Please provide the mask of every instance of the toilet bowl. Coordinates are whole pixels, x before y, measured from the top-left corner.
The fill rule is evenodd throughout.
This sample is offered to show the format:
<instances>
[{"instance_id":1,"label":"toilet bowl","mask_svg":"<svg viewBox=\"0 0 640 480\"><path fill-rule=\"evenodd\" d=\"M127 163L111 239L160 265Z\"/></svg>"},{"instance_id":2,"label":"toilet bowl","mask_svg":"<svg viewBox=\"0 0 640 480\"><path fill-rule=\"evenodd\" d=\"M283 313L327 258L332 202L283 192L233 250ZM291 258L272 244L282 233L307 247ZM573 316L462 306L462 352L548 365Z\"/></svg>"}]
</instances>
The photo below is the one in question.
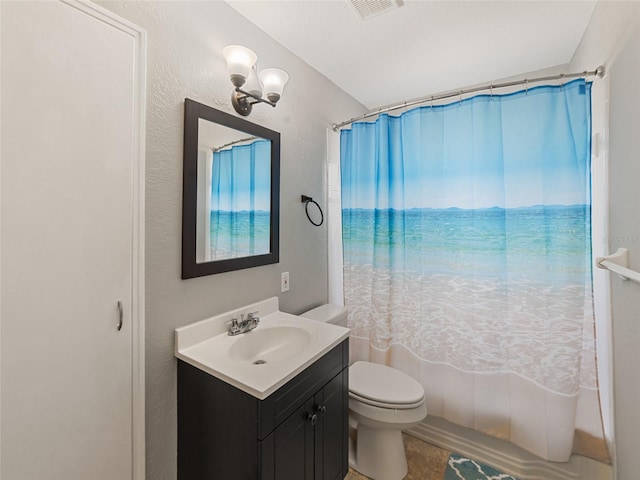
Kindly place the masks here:
<instances>
[{"instance_id":1,"label":"toilet bowl","mask_svg":"<svg viewBox=\"0 0 640 480\"><path fill-rule=\"evenodd\" d=\"M427 415L424 390L421 384L402 372L387 366L363 361L359 361L351 365L349 371L349 417L356 430L354 458L350 460L350 466L363 474L376 480L400 480L407 475L407 465L402 436L402 430L411 428L419 424Z\"/></svg>"},{"instance_id":2,"label":"toilet bowl","mask_svg":"<svg viewBox=\"0 0 640 480\"><path fill-rule=\"evenodd\" d=\"M403 372L384 365L358 360L349 367L349 422L355 433L349 453L349 465L358 472L375 480L401 480L407 475L407 465L402 436L402 430L412 428L421 422L427 414L424 390L421 384ZM308 318L346 326L347 308L334 305L323 305L300 315Z\"/></svg>"}]
</instances>

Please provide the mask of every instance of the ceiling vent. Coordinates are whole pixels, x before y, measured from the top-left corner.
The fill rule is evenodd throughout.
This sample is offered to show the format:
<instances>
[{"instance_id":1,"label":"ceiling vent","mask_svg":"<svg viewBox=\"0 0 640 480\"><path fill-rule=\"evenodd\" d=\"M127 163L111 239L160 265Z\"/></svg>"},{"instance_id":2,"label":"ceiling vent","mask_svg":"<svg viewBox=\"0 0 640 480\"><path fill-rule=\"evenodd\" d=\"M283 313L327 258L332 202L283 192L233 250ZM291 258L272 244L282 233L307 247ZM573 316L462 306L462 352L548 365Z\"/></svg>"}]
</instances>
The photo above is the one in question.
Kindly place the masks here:
<instances>
[{"instance_id":1,"label":"ceiling vent","mask_svg":"<svg viewBox=\"0 0 640 480\"><path fill-rule=\"evenodd\" d=\"M404 2L401 0L347 0L358 16L362 20L367 20L374 17L402 6Z\"/></svg>"}]
</instances>

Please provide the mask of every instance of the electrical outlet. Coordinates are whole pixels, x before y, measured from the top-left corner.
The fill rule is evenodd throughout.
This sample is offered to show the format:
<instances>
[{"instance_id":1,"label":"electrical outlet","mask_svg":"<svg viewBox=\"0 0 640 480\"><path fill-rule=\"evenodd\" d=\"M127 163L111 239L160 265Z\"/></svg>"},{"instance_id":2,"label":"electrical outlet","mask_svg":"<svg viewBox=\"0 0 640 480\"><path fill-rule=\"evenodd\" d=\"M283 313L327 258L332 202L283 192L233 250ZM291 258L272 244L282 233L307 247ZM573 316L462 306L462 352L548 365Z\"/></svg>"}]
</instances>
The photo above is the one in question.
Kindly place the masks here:
<instances>
[{"instance_id":1,"label":"electrical outlet","mask_svg":"<svg viewBox=\"0 0 640 480\"><path fill-rule=\"evenodd\" d=\"M282 272L281 275L281 292L285 292L289 291L290 285L289 276L289 272Z\"/></svg>"}]
</instances>

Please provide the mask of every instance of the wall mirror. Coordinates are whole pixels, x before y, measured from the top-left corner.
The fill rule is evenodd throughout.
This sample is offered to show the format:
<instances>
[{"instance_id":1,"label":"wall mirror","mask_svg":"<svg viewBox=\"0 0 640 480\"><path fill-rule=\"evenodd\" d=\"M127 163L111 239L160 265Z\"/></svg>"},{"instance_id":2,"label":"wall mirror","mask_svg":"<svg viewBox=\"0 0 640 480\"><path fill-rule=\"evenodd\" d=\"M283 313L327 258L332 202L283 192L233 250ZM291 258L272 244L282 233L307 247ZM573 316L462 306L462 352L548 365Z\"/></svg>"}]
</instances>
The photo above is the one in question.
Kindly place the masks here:
<instances>
[{"instance_id":1,"label":"wall mirror","mask_svg":"<svg viewBox=\"0 0 640 480\"><path fill-rule=\"evenodd\" d=\"M185 99L183 180L182 279L191 278L279 262L279 189L280 137L279 133L189 99Z\"/></svg>"}]
</instances>

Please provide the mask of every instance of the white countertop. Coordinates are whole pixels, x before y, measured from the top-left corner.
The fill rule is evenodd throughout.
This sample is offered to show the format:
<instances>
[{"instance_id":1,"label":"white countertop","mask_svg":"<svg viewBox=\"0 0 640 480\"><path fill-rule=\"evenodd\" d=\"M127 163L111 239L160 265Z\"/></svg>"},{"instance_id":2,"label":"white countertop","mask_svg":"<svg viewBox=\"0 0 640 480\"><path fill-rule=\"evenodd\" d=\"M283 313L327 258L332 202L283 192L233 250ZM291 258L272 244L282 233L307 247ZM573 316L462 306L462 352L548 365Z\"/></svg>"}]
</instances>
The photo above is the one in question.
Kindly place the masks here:
<instances>
[{"instance_id":1,"label":"white countertop","mask_svg":"<svg viewBox=\"0 0 640 480\"><path fill-rule=\"evenodd\" d=\"M279 311L277 296L263 301L221 314L175 330L175 356L180 359L259 399L264 399L348 337L350 329L313 320ZM288 351L280 349L280 355L264 364L255 364L250 361L237 361L238 346L257 345L256 340L269 337L265 342L272 341L274 335L268 336L269 328L273 332L295 331L303 333L304 341L296 339ZM261 321L254 331L229 337L225 322L257 310Z\"/></svg>"}]
</instances>

